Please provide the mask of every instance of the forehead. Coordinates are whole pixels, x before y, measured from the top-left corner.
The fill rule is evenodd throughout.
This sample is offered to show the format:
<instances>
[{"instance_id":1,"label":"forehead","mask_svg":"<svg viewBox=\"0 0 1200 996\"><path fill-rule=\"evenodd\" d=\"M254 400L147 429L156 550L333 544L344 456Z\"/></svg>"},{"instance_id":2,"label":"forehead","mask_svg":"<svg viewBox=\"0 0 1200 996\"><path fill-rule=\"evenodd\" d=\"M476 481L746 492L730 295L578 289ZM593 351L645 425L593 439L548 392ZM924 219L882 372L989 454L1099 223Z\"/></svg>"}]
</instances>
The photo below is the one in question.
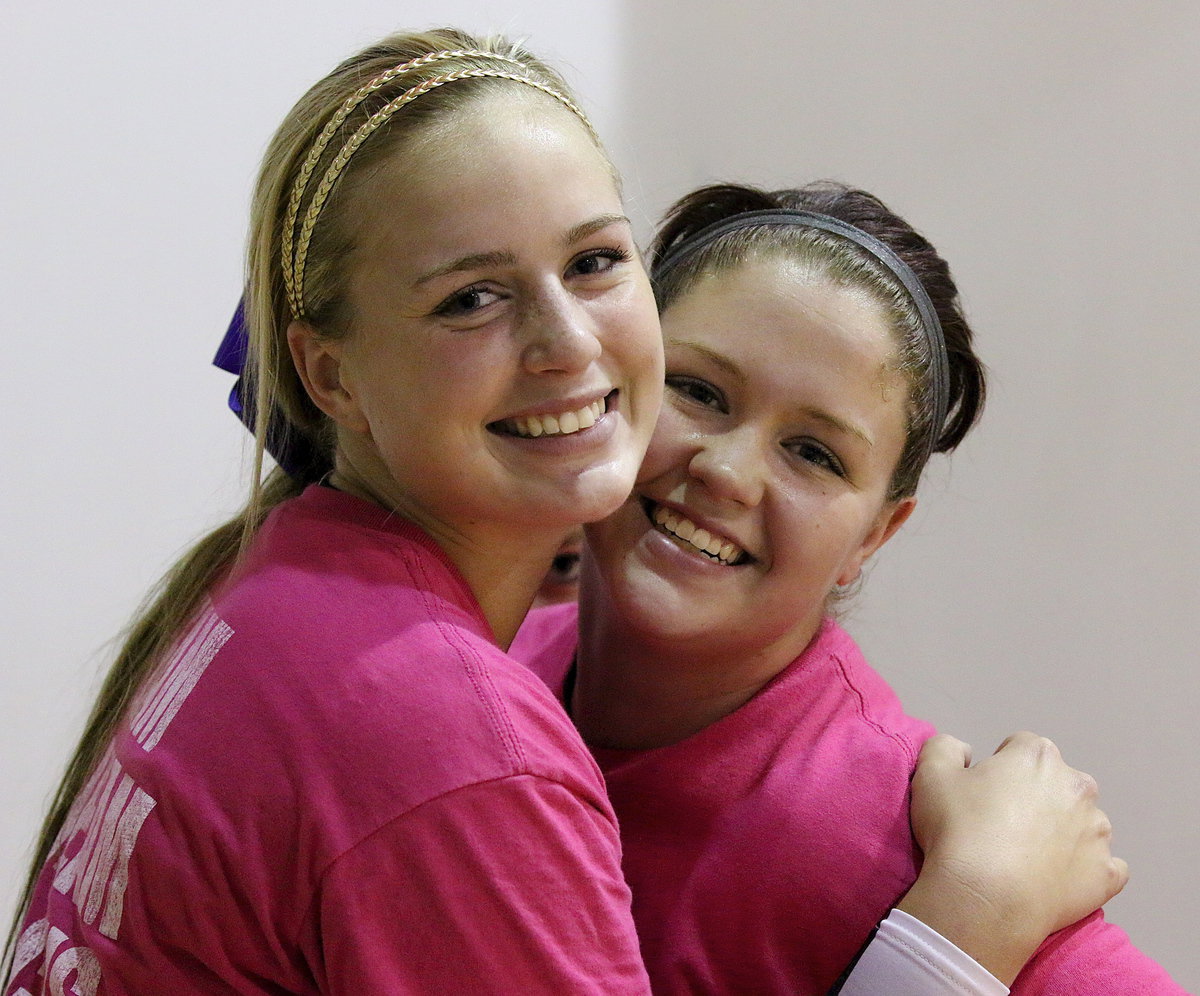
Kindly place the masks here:
<instances>
[{"instance_id":1,"label":"forehead","mask_svg":"<svg viewBox=\"0 0 1200 996\"><path fill-rule=\"evenodd\" d=\"M686 331L690 337L701 336L712 345L731 352L769 349L780 363L798 354L807 355L817 352L843 353L875 368L887 365L896 352L886 310L867 290L853 286L843 286L823 275L812 266L779 256L756 257L738 266L704 274L663 312L664 329Z\"/></svg>"},{"instance_id":2,"label":"forehead","mask_svg":"<svg viewBox=\"0 0 1200 996\"><path fill-rule=\"evenodd\" d=\"M406 170L426 168L436 173L451 168L465 157L502 153L512 139L520 140L527 151L531 147L528 142L555 145L565 140L591 155L615 181L616 175L586 123L557 98L528 85L506 80L490 80L491 89L468 94L453 108L422 124L405 148L412 156L400 156L413 160L400 167Z\"/></svg>"},{"instance_id":3,"label":"forehead","mask_svg":"<svg viewBox=\"0 0 1200 996\"><path fill-rule=\"evenodd\" d=\"M470 229L474 220L528 229L558 224L564 213L588 214L618 211L621 202L614 171L579 118L554 98L516 83L472 101L418 132L361 181L357 197L361 230L379 235L404 228L419 236Z\"/></svg>"},{"instance_id":4,"label":"forehead","mask_svg":"<svg viewBox=\"0 0 1200 996\"><path fill-rule=\"evenodd\" d=\"M740 412L756 412L792 426L795 419L807 420L817 413L863 439L874 440L873 459L893 468L903 446L907 392L903 375L896 370L895 350L882 306L865 291L838 286L787 260L753 261L723 273L709 273L662 313L668 372L714 379Z\"/></svg>"}]
</instances>

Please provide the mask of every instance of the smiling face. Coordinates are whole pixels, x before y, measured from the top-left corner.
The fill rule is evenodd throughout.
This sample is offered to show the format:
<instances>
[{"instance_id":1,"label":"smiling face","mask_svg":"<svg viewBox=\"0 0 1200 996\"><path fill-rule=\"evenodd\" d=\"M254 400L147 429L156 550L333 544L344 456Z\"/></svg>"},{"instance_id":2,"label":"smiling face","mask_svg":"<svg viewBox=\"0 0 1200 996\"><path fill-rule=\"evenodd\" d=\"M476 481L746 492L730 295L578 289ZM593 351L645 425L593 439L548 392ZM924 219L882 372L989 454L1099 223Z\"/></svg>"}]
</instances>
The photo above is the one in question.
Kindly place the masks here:
<instances>
[{"instance_id":1,"label":"smiling face","mask_svg":"<svg viewBox=\"0 0 1200 996\"><path fill-rule=\"evenodd\" d=\"M486 542L489 532L551 534L608 514L627 496L655 421L662 384L661 340L654 304L610 166L577 118L548 96L507 91L477 100L421 136L355 190L364 217L354 234L348 297L351 327L344 339L314 341L301 330L288 333L320 406L339 423L338 473L348 486L400 511L433 534Z\"/></svg>"},{"instance_id":2,"label":"smiling face","mask_svg":"<svg viewBox=\"0 0 1200 996\"><path fill-rule=\"evenodd\" d=\"M712 654L723 659L766 657L784 664L797 655L815 634L832 588L856 578L863 563L907 517L914 502L886 502L887 486L904 444L906 383L891 367L893 348L881 308L863 293L816 281L785 259L767 258L703 278L662 314L666 353L666 399L633 496L614 516L588 530L600 584L618 618L645 639L701 656Z\"/></svg>"}]
</instances>

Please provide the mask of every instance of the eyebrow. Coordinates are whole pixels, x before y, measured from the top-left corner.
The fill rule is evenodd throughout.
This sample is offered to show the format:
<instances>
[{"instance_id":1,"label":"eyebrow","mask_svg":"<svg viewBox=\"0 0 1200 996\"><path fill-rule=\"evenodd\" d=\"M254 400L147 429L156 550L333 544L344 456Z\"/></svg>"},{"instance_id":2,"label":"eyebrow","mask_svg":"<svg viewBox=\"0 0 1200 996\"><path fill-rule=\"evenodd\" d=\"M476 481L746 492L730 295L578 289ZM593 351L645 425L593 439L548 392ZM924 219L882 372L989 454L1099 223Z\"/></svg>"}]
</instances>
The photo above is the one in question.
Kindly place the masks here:
<instances>
[{"instance_id":1,"label":"eyebrow","mask_svg":"<svg viewBox=\"0 0 1200 996\"><path fill-rule=\"evenodd\" d=\"M504 250L472 254L449 261L423 274L414 281L414 286L421 286L431 281L449 274L483 268L515 265L517 258L513 251ZM626 216L618 214L604 214L583 222L569 229L561 240L563 247L567 248L601 230L617 223L631 224Z\"/></svg>"},{"instance_id":2,"label":"eyebrow","mask_svg":"<svg viewBox=\"0 0 1200 996\"><path fill-rule=\"evenodd\" d=\"M860 428L839 418L825 411L806 407L801 410L805 415L817 421L824 423L845 434L851 435L861 440L869 447L874 447L874 442L867 433Z\"/></svg>"},{"instance_id":3,"label":"eyebrow","mask_svg":"<svg viewBox=\"0 0 1200 996\"><path fill-rule=\"evenodd\" d=\"M575 243L603 229L615 224L621 224L632 225L627 216L619 214L604 214L579 224L570 229L563 238L563 248L569 247Z\"/></svg>"},{"instance_id":4,"label":"eyebrow","mask_svg":"<svg viewBox=\"0 0 1200 996\"><path fill-rule=\"evenodd\" d=\"M745 373L727 357L699 343L676 338L667 338L666 345L686 348L700 354L710 362L733 378L742 387L747 383ZM853 436L861 440L869 447L874 447L874 440L862 429L821 409L804 406L797 410L804 416L825 424L842 433Z\"/></svg>"},{"instance_id":5,"label":"eyebrow","mask_svg":"<svg viewBox=\"0 0 1200 996\"><path fill-rule=\"evenodd\" d=\"M699 343L671 337L665 340L666 345L686 348L700 354L717 367L735 379L741 385L745 385L746 379L744 371L727 357Z\"/></svg>"}]
</instances>

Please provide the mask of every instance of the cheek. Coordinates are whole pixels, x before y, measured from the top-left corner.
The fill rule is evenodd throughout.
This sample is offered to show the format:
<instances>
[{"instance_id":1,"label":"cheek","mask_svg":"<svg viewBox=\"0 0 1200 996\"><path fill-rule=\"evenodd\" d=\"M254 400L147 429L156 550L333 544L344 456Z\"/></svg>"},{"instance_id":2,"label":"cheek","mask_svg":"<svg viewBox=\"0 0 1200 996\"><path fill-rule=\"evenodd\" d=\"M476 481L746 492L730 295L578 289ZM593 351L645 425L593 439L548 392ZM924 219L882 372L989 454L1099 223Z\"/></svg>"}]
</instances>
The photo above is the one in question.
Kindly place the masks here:
<instances>
[{"instance_id":1,"label":"cheek","mask_svg":"<svg viewBox=\"0 0 1200 996\"><path fill-rule=\"evenodd\" d=\"M689 436L690 423L667 399L662 405L638 477L638 483L646 483L669 474L682 474L686 472L687 463L686 442Z\"/></svg>"},{"instance_id":2,"label":"cheek","mask_svg":"<svg viewBox=\"0 0 1200 996\"><path fill-rule=\"evenodd\" d=\"M778 488L767 522L780 561L786 560L791 570L800 570L813 579L837 574L855 544L858 534L854 526L849 523L837 497L816 488L810 490Z\"/></svg>"},{"instance_id":3,"label":"cheek","mask_svg":"<svg viewBox=\"0 0 1200 996\"><path fill-rule=\"evenodd\" d=\"M459 336L438 336L412 345L412 382L415 389L423 395L430 406L451 404L452 410L468 406L473 402L491 398L500 385L506 385L516 377L520 366L520 358L509 335L484 332L467 332Z\"/></svg>"},{"instance_id":4,"label":"cheek","mask_svg":"<svg viewBox=\"0 0 1200 996\"><path fill-rule=\"evenodd\" d=\"M433 415L446 415L462 402L479 395L484 371L473 369L469 351L438 348L429 343L391 341L386 348L364 356L358 374L362 389L363 407L373 425L381 427L386 425L390 433L410 436L429 433L434 426Z\"/></svg>"},{"instance_id":5,"label":"cheek","mask_svg":"<svg viewBox=\"0 0 1200 996\"><path fill-rule=\"evenodd\" d=\"M605 295L596 313L597 325L602 329L606 345L639 363L639 372L661 378L663 359L662 335L657 311L648 282L642 278L628 280L612 293Z\"/></svg>"}]
</instances>

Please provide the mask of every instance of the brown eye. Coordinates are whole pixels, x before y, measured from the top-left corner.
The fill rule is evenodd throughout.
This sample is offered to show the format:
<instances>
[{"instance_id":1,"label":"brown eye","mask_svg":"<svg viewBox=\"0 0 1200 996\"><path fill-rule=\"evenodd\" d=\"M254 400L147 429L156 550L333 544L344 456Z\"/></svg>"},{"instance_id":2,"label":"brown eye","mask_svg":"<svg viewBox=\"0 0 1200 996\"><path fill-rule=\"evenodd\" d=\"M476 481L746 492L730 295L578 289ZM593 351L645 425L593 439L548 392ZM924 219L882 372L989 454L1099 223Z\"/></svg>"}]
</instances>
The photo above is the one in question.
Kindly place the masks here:
<instances>
[{"instance_id":1,"label":"brown eye","mask_svg":"<svg viewBox=\"0 0 1200 996\"><path fill-rule=\"evenodd\" d=\"M703 406L724 412L726 408L724 397L717 389L707 382L698 378L676 375L667 375L665 382L666 386L677 394Z\"/></svg>"},{"instance_id":2,"label":"brown eye","mask_svg":"<svg viewBox=\"0 0 1200 996\"><path fill-rule=\"evenodd\" d=\"M581 571L582 532L578 532L563 543L554 559L542 582L534 602L535 607L577 600Z\"/></svg>"},{"instance_id":3,"label":"brown eye","mask_svg":"<svg viewBox=\"0 0 1200 996\"><path fill-rule=\"evenodd\" d=\"M600 250L590 251L575 258L571 263L567 272L568 276L576 275L585 276L603 273L613 269L618 263L627 262L632 258L628 252L619 248L606 248Z\"/></svg>"},{"instance_id":4,"label":"brown eye","mask_svg":"<svg viewBox=\"0 0 1200 996\"><path fill-rule=\"evenodd\" d=\"M581 556L579 552L564 552L559 554L553 559L550 571L546 574L546 582L556 584L568 584L578 582L581 564Z\"/></svg>"},{"instance_id":5,"label":"brown eye","mask_svg":"<svg viewBox=\"0 0 1200 996\"><path fill-rule=\"evenodd\" d=\"M800 439L788 441L784 445L787 450L801 460L829 471L839 477L846 477L845 471L841 463L833 453L825 446L812 439Z\"/></svg>"},{"instance_id":6,"label":"brown eye","mask_svg":"<svg viewBox=\"0 0 1200 996\"><path fill-rule=\"evenodd\" d=\"M500 295L484 286L471 286L452 295L435 308L435 314L446 317L457 317L469 315L491 304L500 299Z\"/></svg>"}]
</instances>

